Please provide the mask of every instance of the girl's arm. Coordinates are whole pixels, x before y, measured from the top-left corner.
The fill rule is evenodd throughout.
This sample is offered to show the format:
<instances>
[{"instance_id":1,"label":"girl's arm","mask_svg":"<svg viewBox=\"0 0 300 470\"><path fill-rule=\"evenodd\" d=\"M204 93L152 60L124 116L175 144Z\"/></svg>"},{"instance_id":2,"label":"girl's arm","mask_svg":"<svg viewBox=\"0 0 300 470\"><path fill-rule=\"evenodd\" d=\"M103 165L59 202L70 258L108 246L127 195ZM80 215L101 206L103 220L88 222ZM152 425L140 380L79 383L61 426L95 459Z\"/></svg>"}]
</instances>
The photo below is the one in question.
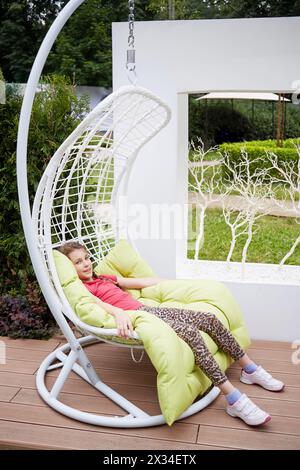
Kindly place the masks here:
<instances>
[{"instance_id":1,"label":"girl's arm","mask_svg":"<svg viewBox=\"0 0 300 470\"><path fill-rule=\"evenodd\" d=\"M115 318L118 332L118 335L125 338L128 338L130 331L132 334L133 330L133 329L130 317L127 312L117 307L113 306L112 305L101 301L98 297L94 296L94 299L97 304L104 309L104 310Z\"/></svg>"},{"instance_id":2,"label":"girl's arm","mask_svg":"<svg viewBox=\"0 0 300 470\"><path fill-rule=\"evenodd\" d=\"M130 289L140 289L157 284L161 282L165 281L165 279L159 278L129 278L117 277L117 280L118 284L121 288Z\"/></svg>"}]
</instances>

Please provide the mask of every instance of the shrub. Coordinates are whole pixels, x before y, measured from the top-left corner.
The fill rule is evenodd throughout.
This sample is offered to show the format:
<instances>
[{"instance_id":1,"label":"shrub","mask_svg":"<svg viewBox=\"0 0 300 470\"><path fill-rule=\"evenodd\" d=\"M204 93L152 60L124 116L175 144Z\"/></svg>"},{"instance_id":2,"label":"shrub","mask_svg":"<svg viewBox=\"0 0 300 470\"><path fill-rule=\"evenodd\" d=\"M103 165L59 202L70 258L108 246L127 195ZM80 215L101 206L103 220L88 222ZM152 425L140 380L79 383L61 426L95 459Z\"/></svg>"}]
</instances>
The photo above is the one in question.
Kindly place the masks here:
<instances>
[{"instance_id":1,"label":"shrub","mask_svg":"<svg viewBox=\"0 0 300 470\"><path fill-rule=\"evenodd\" d=\"M35 282L35 278L23 233L18 202L16 175L16 146L18 123L22 100L16 87L7 87L6 103L0 106L0 185L1 189L0 196L1 213L0 218L0 294L4 294L3 307L9 314L9 305L13 306L16 315L19 320L7 320L11 328L7 329L12 332L12 328L20 328L20 335L24 333L21 323L20 318L27 318L30 325L32 319L28 309L33 308L36 315L37 327L34 336L39 330L44 337L43 330L39 321L41 316L46 319L44 324L48 326L47 308L36 284L39 308L28 297L28 286ZM65 78L57 76L44 77L42 90L36 96L33 107L28 144L28 178L31 206L40 179L49 160L60 145L79 123L88 110L87 98L77 98L74 88ZM16 296L16 302L11 298Z\"/></svg>"},{"instance_id":2,"label":"shrub","mask_svg":"<svg viewBox=\"0 0 300 470\"><path fill-rule=\"evenodd\" d=\"M34 283L27 285L27 297L13 293L0 296L0 336L9 336L13 338L40 338L45 339L50 337L56 330L55 322L36 285Z\"/></svg>"},{"instance_id":3,"label":"shrub","mask_svg":"<svg viewBox=\"0 0 300 470\"><path fill-rule=\"evenodd\" d=\"M283 162L289 161L294 163L296 171L299 157L294 144L300 144L300 138L298 139L288 139L284 141L283 147L277 147L275 140L256 141L248 142L230 143L225 143L219 146L220 150L223 154L227 153L233 166L235 166L241 161L242 148L247 152L250 161L258 157L266 155L266 152L274 152L278 157L279 166ZM227 178L231 176L228 172L227 168L223 164L222 169L223 177ZM253 174L259 164L257 163L250 165L250 173ZM260 159L259 163L260 168L264 167L268 168L270 165L266 158L265 166ZM275 170L271 170L270 173L273 176L278 176Z\"/></svg>"}]
</instances>

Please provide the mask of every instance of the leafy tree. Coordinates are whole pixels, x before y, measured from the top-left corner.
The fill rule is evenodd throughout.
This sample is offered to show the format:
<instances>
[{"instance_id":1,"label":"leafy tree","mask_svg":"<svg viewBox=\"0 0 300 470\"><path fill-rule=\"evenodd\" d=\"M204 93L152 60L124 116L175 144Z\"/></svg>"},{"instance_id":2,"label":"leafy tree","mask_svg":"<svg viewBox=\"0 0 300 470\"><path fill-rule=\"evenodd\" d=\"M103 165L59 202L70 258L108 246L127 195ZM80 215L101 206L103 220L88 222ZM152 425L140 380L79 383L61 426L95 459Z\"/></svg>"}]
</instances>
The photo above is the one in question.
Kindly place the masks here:
<instances>
[{"instance_id":1,"label":"leafy tree","mask_svg":"<svg viewBox=\"0 0 300 470\"><path fill-rule=\"evenodd\" d=\"M66 1L46 0L41 1L37 0L21 0L17 1L11 0L0 0L0 16L1 20L0 27L0 57L2 70L8 82L22 83L27 81L28 75L40 44L50 25L56 17L58 12Z\"/></svg>"},{"instance_id":2,"label":"leafy tree","mask_svg":"<svg viewBox=\"0 0 300 470\"><path fill-rule=\"evenodd\" d=\"M213 2L208 1L208 2L196 0L150 0L148 3L147 10L155 14L155 19L161 20L172 19L189 19L212 18L218 14L219 10ZM174 10L174 18L170 17L170 11Z\"/></svg>"},{"instance_id":3,"label":"leafy tree","mask_svg":"<svg viewBox=\"0 0 300 470\"><path fill-rule=\"evenodd\" d=\"M78 9L70 19L64 28L57 40L54 50L50 55L49 59L48 70L55 70L56 73L60 73L69 77L79 85L87 85L111 87L112 69L112 53L111 22L127 21L128 15L128 2L124 0L87 0ZM146 6L148 2L145 0L138 0L135 6L135 19L140 20L153 19L152 13L147 11Z\"/></svg>"},{"instance_id":4,"label":"leafy tree","mask_svg":"<svg viewBox=\"0 0 300 470\"><path fill-rule=\"evenodd\" d=\"M148 9L156 14L156 19L164 20L169 18L169 6L172 2L175 12L175 19L225 18L265 17L288 16L296 16L300 14L300 0L262 0L258 1L248 0L161 0L150 0Z\"/></svg>"},{"instance_id":5,"label":"leafy tree","mask_svg":"<svg viewBox=\"0 0 300 470\"><path fill-rule=\"evenodd\" d=\"M219 8L220 16L223 17L241 17L245 18L249 17L267 17L290 16L296 16L300 14L300 0L262 0L258 1L246 0L216 0L208 3L214 3Z\"/></svg>"},{"instance_id":6,"label":"leafy tree","mask_svg":"<svg viewBox=\"0 0 300 470\"><path fill-rule=\"evenodd\" d=\"M78 85L95 85L107 87L111 86L112 69L111 22L127 21L128 15L128 0L86 0L74 13L62 30L45 65L45 73L57 73L67 76ZM19 83L26 82L35 57L39 47L50 26L59 12L69 0L22 0L18 1L8 0L0 0L0 63L7 81ZM150 20L154 18L154 14L147 9L148 0L136 0L135 9L135 20Z\"/></svg>"},{"instance_id":7,"label":"leafy tree","mask_svg":"<svg viewBox=\"0 0 300 470\"><path fill-rule=\"evenodd\" d=\"M128 0L86 0L72 16L63 29L56 42L45 66L45 73L59 73L67 76L78 84L83 85L97 85L107 87L111 86L112 55L111 48L111 22L126 21L128 16ZM0 0L0 64L8 82L26 82L36 53L45 35L58 13L69 0ZM300 15L300 0L267 0L254 2L249 0L135 0L135 20L149 21L155 19L163 20L169 18L169 6L173 5L176 19L219 18L245 17L284 16Z\"/></svg>"},{"instance_id":8,"label":"leafy tree","mask_svg":"<svg viewBox=\"0 0 300 470\"><path fill-rule=\"evenodd\" d=\"M48 68L69 77L78 84L93 85L110 86L111 82L111 42L108 29L108 19L111 14L111 8L108 4L104 5L98 0L89 0L82 5L70 19L57 40L54 52L50 55L49 60Z\"/></svg>"}]
</instances>

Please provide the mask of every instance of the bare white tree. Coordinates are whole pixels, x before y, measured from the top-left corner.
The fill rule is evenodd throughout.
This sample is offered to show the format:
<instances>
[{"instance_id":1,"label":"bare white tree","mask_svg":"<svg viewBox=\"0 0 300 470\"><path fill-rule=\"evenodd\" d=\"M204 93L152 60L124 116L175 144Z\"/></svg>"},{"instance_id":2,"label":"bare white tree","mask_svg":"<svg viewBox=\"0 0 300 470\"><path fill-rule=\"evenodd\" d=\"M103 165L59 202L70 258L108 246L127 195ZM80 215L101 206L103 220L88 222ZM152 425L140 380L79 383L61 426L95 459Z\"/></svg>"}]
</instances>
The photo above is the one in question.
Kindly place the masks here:
<instances>
[{"instance_id":1,"label":"bare white tree","mask_svg":"<svg viewBox=\"0 0 300 470\"><path fill-rule=\"evenodd\" d=\"M260 156L254 159L250 159L246 151L242 149L240 158L237 164L232 163L227 152L224 157L224 164L227 170L227 176L225 180L232 191L239 196L240 204L236 214L236 220L232 221L233 210L226 213L226 209L223 211L226 223L230 226L232 235L232 241L227 261L230 261L237 237L246 233L247 237L242 254L242 267L244 273L248 250L256 229L255 226L258 219L270 213L274 198L274 194L272 184L272 180L268 179L269 169L263 161L264 157ZM226 198L223 202L227 205Z\"/></svg>"},{"instance_id":2,"label":"bare white tree","mask_svg":"<svg viewBox=\"0 0 300 470\"><path fill-rule=\"evenodd\" d=\"M205 151L203 142L200 138L197 147L192 141L190 147L191 153L189 165L189 171L193 180L189 185L189 190L196 194L196 206L199 213L196 218L197 225L196 230L197 236L196 236L194 260L199 259L199 252L204 243L205 216L207 208L215 202L222 200L224 196L220 175L220 170L222 162L222 158L217 162L208 162L208 155L213 151L217 150L217 148L213 147Z\"/></svg>"},{"instance_id":3,"label":"bare white tree","mask_svg":"<svg viewBox=\"0 0 300 470\"><path fill-rule=\"evenodd\" d=\"M226 205L226 200L224 197L222 205L223 214L226 224L230 227L231 235L231 242L229 251L226 260L228 264L230 263L236 244L238 238L243 235L246 235L248 231L248 216L247 212L243 211L237 211L236 208Z\"/></svg>"},{"instance_id":4,"label":"bare white tree","mask_svg":"<svg viewBox=\"0 0 300 470\"><path fill-rule=\"evenodd\" d=\"M280 163L277 155L272 152L268 152L267 156L274 170L276 170L276 175L271 177L273 184L279 184L282 186L285 197L284 199L276 199L275 202L278 207L285 210L286 213L290 213L291 217L295 217L296 223L300 225L300 145L295 145L298 156L298 161L296 166L294 162L288 161L283 161ZM287 259L291 257L300 242L300 233L290 249L281 260L279 264L279 267L283 266Z\"/></svg>"}]
</instances>

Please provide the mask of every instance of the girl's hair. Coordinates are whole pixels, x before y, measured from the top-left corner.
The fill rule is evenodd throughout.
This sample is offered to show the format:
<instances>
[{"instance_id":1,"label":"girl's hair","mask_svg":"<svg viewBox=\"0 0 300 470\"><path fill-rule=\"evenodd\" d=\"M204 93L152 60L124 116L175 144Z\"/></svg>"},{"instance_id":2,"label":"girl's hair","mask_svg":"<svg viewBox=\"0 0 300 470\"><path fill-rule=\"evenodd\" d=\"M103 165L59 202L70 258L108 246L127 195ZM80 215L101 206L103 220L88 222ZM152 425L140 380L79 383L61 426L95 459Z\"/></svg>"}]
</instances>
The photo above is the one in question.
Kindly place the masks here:
<instances>
[{"instance_id":1,"label":"girl's hair","mask_svg":"<svg viewBox=\"0 0 300 470\"><path fill-rule=\"evenodd\" d=\"M88 252L85 246L76 241L70 241L65 243L56 249L59 251L63 254L68 257L69 254L73 251L77 249L83 249L87 254ZM93 271L93 277L100 279L104 279L109 281L117 285L119 285L114 281L110 279L108 279L104 276L98 275Z\"/></svg>"},{"instance_id":2,"label":"girl's hair","mask_svg":"<svg viewBox=\"0 0 300 470\"><path fill-rule=\"evenodd\" d=\"M88 252L85 246L80 243L76 241L70 241L65 243L56 249L59 251L63 254L67 256L73 251L77 249L83 249L87 254Z\"/></svg>"}]
</instances>

